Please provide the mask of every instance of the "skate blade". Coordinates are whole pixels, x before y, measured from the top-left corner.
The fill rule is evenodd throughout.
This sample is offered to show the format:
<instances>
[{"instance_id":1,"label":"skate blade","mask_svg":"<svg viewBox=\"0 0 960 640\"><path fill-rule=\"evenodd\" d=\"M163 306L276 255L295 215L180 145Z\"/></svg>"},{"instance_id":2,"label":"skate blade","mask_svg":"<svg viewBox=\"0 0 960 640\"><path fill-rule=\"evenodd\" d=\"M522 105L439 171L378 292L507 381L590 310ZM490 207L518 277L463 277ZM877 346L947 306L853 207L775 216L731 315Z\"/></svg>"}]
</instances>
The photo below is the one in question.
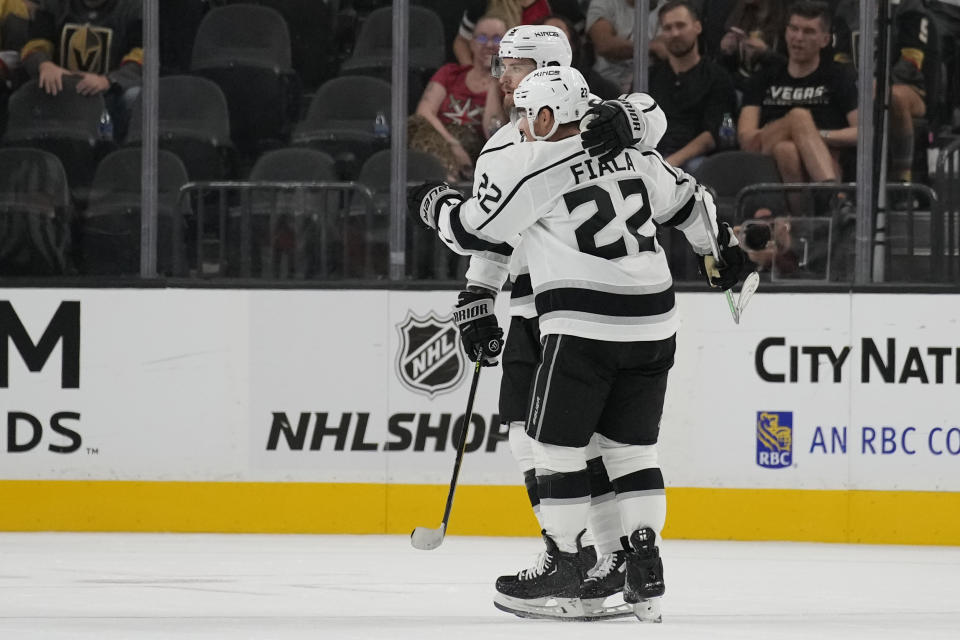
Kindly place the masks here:
<instances>
[{"instance_id":1,"label":"skate blade","mask_svg":"<svg viewBox=\"0 0 960 640\"><path fill-rule=\"evenodd\" d=\"M662 623L661 605L659 596L641 601L632 605L634 614L640 622L654 623Z\"/></svg>"},{"instance_id":2,"label":"skate blade","mask_svg":"<svg viewBox=\"0 0 960 640\"><path fill-rule=\"evenodd\" d=\"M494 606L500 610L524 618L557 620L564 621L579 621L585 618L578 598L544 598L525 600L511 597L498 593L494 598Z\"/></svg>"},{"instance_id":3,"label":"skate blade","mask_svg":"<svg viewBox=\"0 0 960 640\"><path fill-rule=\"evenodd\" d=\"M581 599L581 606L585 620L595 620L612 619L628 617L634 615L633 605L628 604L623 601L606 604L607 598L595 598L593 599Z\"/></svg>"}]
</instances>

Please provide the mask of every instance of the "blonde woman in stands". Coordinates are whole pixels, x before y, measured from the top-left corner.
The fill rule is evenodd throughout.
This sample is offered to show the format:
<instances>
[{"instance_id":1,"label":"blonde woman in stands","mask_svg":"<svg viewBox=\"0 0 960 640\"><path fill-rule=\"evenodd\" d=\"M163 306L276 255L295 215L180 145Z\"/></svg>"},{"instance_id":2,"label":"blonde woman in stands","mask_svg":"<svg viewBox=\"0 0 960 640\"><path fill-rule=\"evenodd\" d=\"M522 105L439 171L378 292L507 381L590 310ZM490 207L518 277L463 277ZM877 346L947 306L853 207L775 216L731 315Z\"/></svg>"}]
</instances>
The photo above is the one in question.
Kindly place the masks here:
<instances>
[{"instance_id":1,"label":"blonde woman in stands","mask_svg":"<svg viewBox=\"0 0 960 640\"><path fill-rule=\"evenodd\" d=\"M507 29L506 19L494 14L488 14L477 21L470 44L471 65L451 63L440 68L429 81L415 112L408 122L409 148L432 154L441 160L447 168L449 180L455 182L472 179L474 163L486 139L482 125L484 106L491 90L496 90L497 81L490 73L491 57L497 53L500 42Z\"/></svg>"},{"instance_id":2,"label":"blonde woman in stands","mask_svg":"<svg viewBox=\"0 0 960 640\"><path fill-rule=\"evenodd\" d=\"M546 0L470 0L466 5L459 31L454 41L453 47L456 58L463 65L471 64L472 57L470 45L479 17L488 14L493 14L501 16L506 20L506 29L523 24L535 24L552 13L551 4Z\"/></svg>"}]
</instances>

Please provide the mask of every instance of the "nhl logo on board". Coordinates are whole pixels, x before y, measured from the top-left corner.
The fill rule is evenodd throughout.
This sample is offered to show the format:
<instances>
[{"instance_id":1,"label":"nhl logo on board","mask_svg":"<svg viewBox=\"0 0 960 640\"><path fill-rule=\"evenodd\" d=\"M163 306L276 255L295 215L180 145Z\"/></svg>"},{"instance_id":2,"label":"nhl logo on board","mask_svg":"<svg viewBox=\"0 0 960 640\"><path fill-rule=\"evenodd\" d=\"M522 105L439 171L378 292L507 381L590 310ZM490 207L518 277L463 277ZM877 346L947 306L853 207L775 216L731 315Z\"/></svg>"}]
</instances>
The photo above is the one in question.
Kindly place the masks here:
<instances>
[{"instance_id":1,"label":"nhl logo on board","mask_svg":"<svg viewBox=\"0 0 960 640\"><path fill-rule=\"evenodd\" d=\"M462 380L466 368L464 355L460 347L457 329L450 316L440 318L432 311L424 318L408 312L406 319L397 328L400 335L400 346L398 351L397 366L399 377L404 386L412 391L432 397L457 387Z\"/></svg>"}]
</instances>

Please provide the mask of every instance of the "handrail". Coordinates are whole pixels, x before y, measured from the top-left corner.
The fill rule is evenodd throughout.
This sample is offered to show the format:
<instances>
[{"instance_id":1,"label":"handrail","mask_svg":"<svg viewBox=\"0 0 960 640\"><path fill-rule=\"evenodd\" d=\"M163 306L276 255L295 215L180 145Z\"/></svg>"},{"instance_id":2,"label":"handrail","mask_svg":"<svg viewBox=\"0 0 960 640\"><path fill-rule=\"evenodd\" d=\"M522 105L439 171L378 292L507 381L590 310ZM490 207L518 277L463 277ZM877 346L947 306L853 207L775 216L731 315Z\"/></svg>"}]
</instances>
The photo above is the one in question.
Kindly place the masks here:
<instances>
[{"instance_id":1,"label":"handrail","mask_svg":"<svg viewBox=\"0 0 960 640\"><path fill-rule=\"evenodd\" d=\"M357 196L361 199L362 212L369 229L375 212L374 193L367 185L353 181L261 181L239 180L191 181L182 186L177 196L177 210L182 211L184 207L184 199L195 193L197 194L196 247L196 260L198 269L202 274L204 258L204 234L206 219L206 204L203 196L209 192L218 192L219 243L218 262L221 272L226 262L228 210L225 194L229 192L241 194L240 217L240 271L242 276L250 278L252 270L252 257L250 253L253 208L250 193L256 191L288 191L299 193L299 198L304 199L307 192L334 192L348 196ZM365 248L364 262L365 276L372 277L372 247L368 242ZM326 226L321 224L321 243L326 246ZM336 212L338 216L355 203L351 198L349 205L337 208ZM182 234L179 217L173 229L173 234ZM307 211L306 201L301 199L300 210ZM178 274L184 271L182 264L175 264Z\"/></svg>"},{"instance_id":2,"label":"handrail","mask_svg":"<svg viewBox=\"0 0 960 640\"><path fill-rule=\"evenodd\" d=\"M945 248L943 233L934 231L944 227L944 215L941 198L937 192L928 185L917 183L888 183L885 187L888 191L912 193L920 192L929 200L931 220L930 255L933 281L947 281L952 273L953 237L953 216L948 221L949 227L947 240L949 244ZM769 193L814 192L855 193L858 187L857 183L757 183L743 188L736 194L734 202L734 216L736 223L745 220L745 202L748 197ZM874 246L886 244L886 228L875 228L870 230ZM912 223L907 230L907 248L911 256L914 254L915 242ZM917 210L908 203L908 209L903 212L910 216Z\"/></svg>"},{"instance_id":3,"label":"handrail","mask_svg":"<svg viewBox=\"0 0 960 640\"><path fill-rule=\"evenodd\" d=\"M960 225L960 165L960 137L956 137L950 144L941 149L937 159L936 172L933 177L934 181L943 192L947 241L946 251L948 257L946 265L946 276L948 280L955 279L960 271L960 265L955 257L960 247L960 241L957 236Z\"/></svg>"}]
</instances>

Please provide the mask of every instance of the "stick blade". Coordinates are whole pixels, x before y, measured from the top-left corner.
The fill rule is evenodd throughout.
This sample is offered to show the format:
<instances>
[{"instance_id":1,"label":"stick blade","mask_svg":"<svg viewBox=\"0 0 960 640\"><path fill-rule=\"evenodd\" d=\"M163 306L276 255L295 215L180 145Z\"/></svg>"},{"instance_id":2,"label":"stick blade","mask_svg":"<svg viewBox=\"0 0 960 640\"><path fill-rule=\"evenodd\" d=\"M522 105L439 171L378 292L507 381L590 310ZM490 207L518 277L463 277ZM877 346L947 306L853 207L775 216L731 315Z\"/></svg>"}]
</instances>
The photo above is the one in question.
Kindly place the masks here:
<instances>
[{"instance_id":1,"label":"stick blade","mask_svg":"<svg viewBox=\"0 0 960 640\"><path fill-rule=\"evenodd\" d=\"M439 529L433 529L425 527L416 527L411 534L411 544L414 548L422 550L431 550L437 548L442 544L445 533L445 525L441 525Z\"/></svg>"},{"instance_id":2,"label":"stick blade","mask_svg":"<svg viewBox=\"0 0 960 640\"><path fill-rule=\"evenodd\" d=\"M737 306L738 310L738 315L743 313L743 311L750 300L756 292L759 286L760 280L758 273L754 271L749 274L745 280L740 293Z\"/></svg>"}]
</instances>

